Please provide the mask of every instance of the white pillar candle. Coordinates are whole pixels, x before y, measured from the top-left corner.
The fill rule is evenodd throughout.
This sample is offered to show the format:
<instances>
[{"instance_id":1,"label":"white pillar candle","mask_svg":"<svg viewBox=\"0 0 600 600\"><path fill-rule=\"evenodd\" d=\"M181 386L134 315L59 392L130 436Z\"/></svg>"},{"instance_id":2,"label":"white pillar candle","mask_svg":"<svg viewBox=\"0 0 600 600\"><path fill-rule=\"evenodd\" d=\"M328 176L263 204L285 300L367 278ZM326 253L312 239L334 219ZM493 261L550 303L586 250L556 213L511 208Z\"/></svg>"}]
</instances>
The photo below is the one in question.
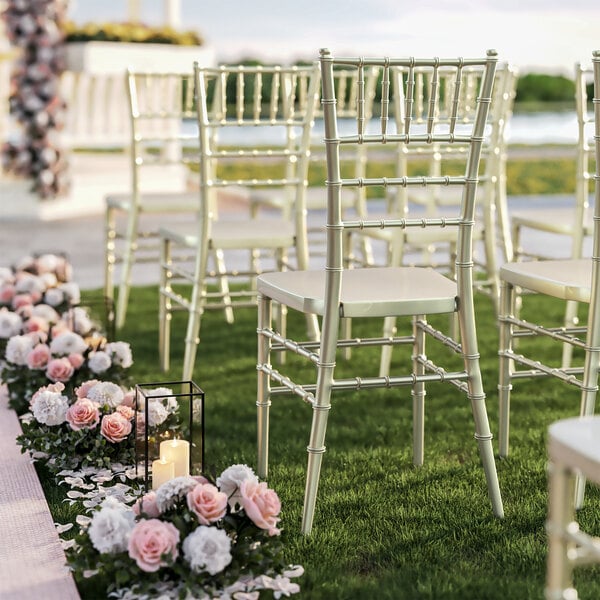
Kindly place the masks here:
<instances>
[{"instance_id":1,"label":"white pillar candle","mask_svg":"<svg viewBox=\"0 0 600 600\"><path fill-rule=\"evenodd\" d=\"M189 476L189 462L190 456L189 441L174 439L161 442L160 447L160 452L161 458L174 463L175 469L175 477L184 476Z\"/></svg>"},{"instance_id":2,"label":"white pillar candle","mask_svg":"<svg viewBox=\"0 0 600 600\"><path fill-rule=\"evenodd\" d=\"M173 461L166 460L163 456L160 460L154 460L152 463L152 489L156 490L164 483L174 478L175 476L175 465Z\"/></svg>"}]
</instances>

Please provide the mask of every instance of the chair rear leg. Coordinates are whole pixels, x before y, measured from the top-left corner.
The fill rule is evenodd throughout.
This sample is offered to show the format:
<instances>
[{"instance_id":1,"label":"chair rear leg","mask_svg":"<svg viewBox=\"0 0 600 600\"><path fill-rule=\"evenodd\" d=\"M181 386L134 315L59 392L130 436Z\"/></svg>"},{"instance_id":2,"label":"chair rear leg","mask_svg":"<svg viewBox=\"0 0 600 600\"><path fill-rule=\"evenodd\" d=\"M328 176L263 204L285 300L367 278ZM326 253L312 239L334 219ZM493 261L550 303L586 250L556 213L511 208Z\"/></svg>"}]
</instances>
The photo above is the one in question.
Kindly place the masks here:
<instances>
[{"instance_id":1,"label":"chair rear leg","mask_svg":"<svg viewBox=\"0 0 600 600\"><path fill-rule=\"evenodd\" d=\"M124 324L126 316L128 304L131 281L131 272L136 250L137 242L138 218L137 214L133 216L130 216L127 229L121 274L121 279L119 287L119 291L116 308L116 314L115 323L116 329L122 328Z\"/></svg>"},{"instance_id":2,"label":"chair rear leg","mask_svg":"<svg viewBox=\"0 0 600 600\"><path fill-rule=\"evenodd\" d=\"M388 376L390 372L390 368L393 350L393 345L383 345L381 349L379 376L381 377ZM396 317L386 317L384 320L383 333L383 337L388 338L394 337L396 333Z\"/></svg>"},{"instance_id":3,"label":"chair rear leg","mask_svg":"<svg viewBox=\"0 0 600 600\"><path fill-rule=\"evenodd\" d=\"M225 306L224 311L227 324L234 324L234 316L231 297L229 287L229 281L226 274L226 269L224 257L224 253L222 249L214 249L214 257L216 269L219 276L219 290Z\"/></svg>"},{"instance_id":4,"label":"chair rear leg","mask_svg":"<svg viewBox=\"0 0 600 600\"><path fill-rule=\"evenodd\" d=\"M566 305L564 323L564 327L568 328L576 326L578 323L578 319L577 315L578 311L578 303L573 301L567 301ZM562 359L562 368L567 368L571 365L573 350L573 345L566 343L563 344Z\"/></svg>"},{"instance_id":5,"label":"chair rear leg","mask_svg":"<svg viewBox=\"0 0 600 600\"><path fill-rule=\"evenodd\" d=\"M172 292L170 266L172 261L171 252L171 244L169 240L162 240L160 251L160 271L159 294L159 358L160 366L163 372L169 371L170 365L170 339L172 308L172 302L165 294Z\"/></svg>"},{"instance_id":6,"label":"chair rear leg","mask_svg":"<svg viewBox=\"0 0 600 600\"><path fill-rule=\"evenodd\" d=\"M200 342L200 333L201 321L204 310L203 301L203 297L204 285L198 281L196 277L188 310L188 322L186 330L182 380L187 380L192 379L198 346Z\"/></svg>"},{"instance_id":7,"label":"chair rear leg","mask_svg":"<svg viewBox=\"0 0 600 600\"><path fill-rule=\"evenodd\" d=\"M105 219L105 236L104 259L104 297L110 301L114 300L114 270L116 259L115 251L116 229L116 215L113 208L107 207Z\"/></svg>"}]
</instances>

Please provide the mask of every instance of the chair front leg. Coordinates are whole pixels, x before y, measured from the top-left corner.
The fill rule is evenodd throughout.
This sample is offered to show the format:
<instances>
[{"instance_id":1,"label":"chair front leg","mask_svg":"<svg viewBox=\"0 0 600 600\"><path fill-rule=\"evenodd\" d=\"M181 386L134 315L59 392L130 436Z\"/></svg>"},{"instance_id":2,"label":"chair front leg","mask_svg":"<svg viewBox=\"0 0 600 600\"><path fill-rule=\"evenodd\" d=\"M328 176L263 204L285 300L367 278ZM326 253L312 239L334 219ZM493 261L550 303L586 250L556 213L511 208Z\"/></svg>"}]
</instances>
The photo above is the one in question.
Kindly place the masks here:
<instances>
[{"instance_id":1,"label":"chair front leg","mask_svg":"<svg viewBox=\"0 0 600 600\"><path fill-rule=\"evenodd\" d=\"M268 478L269 427L269 415L271 403L270 396L270 375L261 370L262 365L271 366L271 339L261 333L266 329L270 330L272 326L272 299L258 294L258 322L257 331L258 335L257 362L257 398L256 402L257 410L257 451L258 473L259 478L264 479Z\"/></svg>"},{"instance_id":2,"label":"chair front leg","mask_svg":"<svg viewBox=\"0 0 600 600\"><path fill-rule=\"evenodd\" d=\"M574 481L572 475L565 466L551 462L548 466L549 485L548 518L546 525L548 537L548 550L545 595L545 600L563 600L567 598L578 598L577 594L573 587L573 566L568 557L569 548L573 545L566 540L566 533L574 519L575 513L573 502L574 498Z\"/></svg>"},{"instance_id":3,"label":"chair front leg","mask_svg":"<svg viewBox=\"0 0 600 600\"><path fill-rule=\"evenodd\" d=\"M416 382L412 387L411 391L413 408L413 464L416 466L422 466L424 462L424 426L425 384L422 382ZM427 322L423 315L413 317L413 338L414 336L412 361L413 372L416 376L425 375L424 361L426 361L425 334L423 330L418 326L419 321Z\"/></svg>"},{"instance_id":4,"label":"chair front leg","mask_svg":"<svg viewBox=\"0 0 600 600\"><path fill-rule=\"evenodd\" d=\"M513 349L513 326L504 320L515 313L516 292L513 286L506 282L502 282L500 290L499 335L499 377L498 386L499 408L499 455L503 458L507 457L509 452L510 399L512 387L511 380L512 361L505 354Z\"/></svg>"}]
</instances>

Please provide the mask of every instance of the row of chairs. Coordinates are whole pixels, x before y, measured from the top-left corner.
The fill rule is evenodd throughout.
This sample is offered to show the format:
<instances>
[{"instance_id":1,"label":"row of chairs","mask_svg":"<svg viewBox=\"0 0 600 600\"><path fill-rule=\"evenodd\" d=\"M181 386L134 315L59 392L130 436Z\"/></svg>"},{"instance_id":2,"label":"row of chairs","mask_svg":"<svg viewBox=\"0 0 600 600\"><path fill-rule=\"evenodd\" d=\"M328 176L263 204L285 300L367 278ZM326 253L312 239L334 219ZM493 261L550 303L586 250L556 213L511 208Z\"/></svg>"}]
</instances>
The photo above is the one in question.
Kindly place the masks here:
<instances>
[{"instance_id":1,"label":"row of chairs","mask_svg":"<svg viewBox=\"0 0 600 600\"><path fill-rule=\"evenodd\" d=\"M597 384L598 353L596 308L598 278L588 259L561 261L521 261L519 242L513 247L506 205L505 131L514 100L516 73L508 67L497 68L497 54L490 50L484 59L395 59L337 58L322 49L318 67L195 67L192 75L175 78L151 97L176 106L140 106L139 82L152 80L150 74L129 74L133 121L132 172L154 160L188 164L197 172L197 188L168 197L155 191L144 193L135 177L132 197L107 200L106 294L113 294L113 267L118 262L116 213L128 216L116 324L124 323L131 266L144 237L156 237L160 248L160 352L163 369L169 366L171 312L183 308L188 314L183 379L192 378L202 315L208 308L222 309L230 322L236 305L254 306L258 297L258 475L268 476L269 411L278 394L295 394L313 408L302 529L307 534L312 526L332 392L410 386L413 406L413 461L423 464L425 385L431 382L449 383L467 396L473 412L475 434L494 515L504 515L480 370L473 294L483 281L497 303L500 328L500 454L507 455L509 398L514 378L552 375L582 388L582 414L593 413ZM572 332L533 325L518 317L524 292L552 295L567 301L590 303L589 326ZM541 335L585 350L585 367L546 367L513 351L519 337ZM322 199L307 200L307 182L311 159L311 135L320 97L324 122L324 161L327 171ZM373 345L383 348L379 373L336 379L336 362ZM325 268L311 269L307 217L308 207L325 210ZM139 234L139 222L154 196L164 214L181 207L186 223L176 228L166 223L159 231ZM416 246L420 255L443 241L454 258L442 273L428 262L407 264L408 250ZM285 369L284 353L293 353L313 365L317 375L311 382L297 382ZM349 325L355 320L374 317L386 324L376 337L353 339ZM306 315L306 339L292 341L287 334L286 315L289 308ZM426 352L426 342L440 343L460 359L449 366L436 365ZM161 118L163 127L150 139L135 131L140 118ZM412 350L408 368L397 374L390 350L406 345ZM230 162L258 162L260 175L230 176ZM231 130L250 129L258 143L247 147L228 141ZM194 120L199 130L179 148L181 116ZM485 243L485 275L476 277L474 246L479 239ZM427 316L450 315L449 334L431 326ZM578 81L578 105L587 116L584 69ZM385 265L374 266L372 243L384 242ZM225 214L221 202L242 203L248 213ZM405 336L396 332L396 318L405 317L413 324ZM600 97L600 56L593 56L596 89L595 98ZM588 142L580 142L580 168L591 152ZM598 114L587 121L596 125L595 153L600 156ZM374 216L368 207L379 197L385 212ZM426 168L418 173L410 170L410 163L421 160ZM230 251L248 250L248 257L230 259ZM498 238L504 266L497 268ZM258 137L263 124L270 128L270 136ZM581 187L578 207L588 201ZM244 268L231 268L231 260L242 261ZM580 232L575 223L571 231L576 242ZM235 276L244 278L241 287L232 283ZM517 373L515 365L526 365L527 371ZM147 158L137 152L143 144ZM580 482L577 503L583 499ZM597 185L596 210L600 210ZM579 383L574 373L584 373Z\"/></svg>"}]
</instances>

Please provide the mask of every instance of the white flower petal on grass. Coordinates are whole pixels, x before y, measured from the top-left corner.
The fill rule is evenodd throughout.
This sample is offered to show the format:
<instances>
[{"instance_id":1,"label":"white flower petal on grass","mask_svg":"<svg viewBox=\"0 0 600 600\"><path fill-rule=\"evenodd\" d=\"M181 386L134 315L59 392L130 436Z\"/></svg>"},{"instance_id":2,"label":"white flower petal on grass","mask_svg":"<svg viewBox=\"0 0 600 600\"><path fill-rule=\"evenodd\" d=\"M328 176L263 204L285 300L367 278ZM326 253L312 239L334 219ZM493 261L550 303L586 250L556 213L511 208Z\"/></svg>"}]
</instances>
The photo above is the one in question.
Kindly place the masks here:
<instances>
[{"instance_id":1,"label":"white flower petal on grass","mask_svg":"<svg viewBox=\"0 0 600 600\"><path fill-rule=\"evenodd\" d=\"M212 576L222 571L230 564L232 559L231 551L231 540L223 530L212 527L200 526L187 536L183 542L183 551L185 560L189 563L192 570L196 572L201 572L206 571Z\"/></svg>"}]
</instances>

